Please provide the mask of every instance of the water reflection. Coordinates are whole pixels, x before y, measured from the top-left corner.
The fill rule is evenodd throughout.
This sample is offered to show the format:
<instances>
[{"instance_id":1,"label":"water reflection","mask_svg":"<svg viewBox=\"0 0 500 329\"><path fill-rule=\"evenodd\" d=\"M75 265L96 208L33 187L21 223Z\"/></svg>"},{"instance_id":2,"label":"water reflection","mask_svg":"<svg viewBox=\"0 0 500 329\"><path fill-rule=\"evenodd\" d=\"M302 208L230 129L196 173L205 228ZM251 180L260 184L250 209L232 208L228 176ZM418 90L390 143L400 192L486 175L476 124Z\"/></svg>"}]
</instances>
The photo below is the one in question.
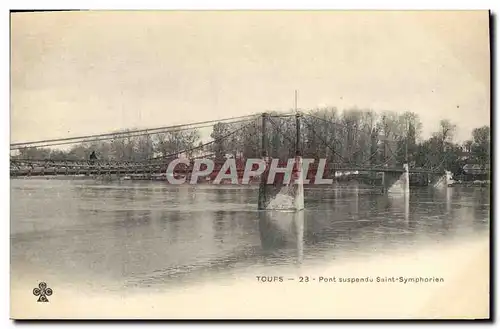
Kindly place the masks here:
<instances>
[{"instance_id":1,"label":"water reflection","mask_svg":"<svg viewBox=\"0 0 500 329\"><path fill-rule=\"evenodd\" d=\"M397 198L357 185L332 188L312 188L305 191L306 210L298 212L256 211L257 194L255 189L227 186L173 186L151 183L55 182L47 181L13 180L11 192L11 262L14 272L24 263L72 279L93 277L95 281L109 280L117 285L163 285L188 280L202 280L233 271L245 272L249 267L271 267L294 264L304 267L314 261L350 258L353 253L360 253L368 257L376 253L393 251L402 246L421 241L434 241L449 237L458 237L489 231L489 189L457 187L441 192L431 188L412 189L410 198Z\"/></svg>"},{"instance_id":2,"label":"water reflection","mask_svg":"<svg viewBox=\"0 0 500 329\"><path fill-rule=\"evenodd\" d=\"M490 189L485 187L473 190L473 199L476 200L473 204L473 208L474 210L472 216L473 226L476 231L483 231L485 227L485 224L489 224L490 212L491 212L490 207Z\"/></svg>"},{"instance_id":3,"label":"water reflection","mask_svg":"<svg viewBox=\"0 0 500 329\"><path fill-rule=\"evenodd\" d=\"M446 190L446 208L447 214L450 214L451 212L452 199L453 193L453 188L449 187Z\"/></svg>"},{"instance_id":4,"label":"water reflection","mask_svg":"<svg viewBox=\"0 0 500 329\"><path fill-rule=\"evenodd\" d=\"M293 212L277 211L259 211L259 230L262 248L264 252L273 253L285 249L294 249L296 253L296 262L298 263L302 262L304 249L304 211Z\"/></svg>"},{"instance_id":5,"label":"water reflection","mask_svg":"<svg viewBox=\"0 0 500 329\"><path fill-rule=\"evenodd\" d=\"M410 195L406 194L400 195L387 195L387 201L388 199L386 210L391 211L395 211L402 215L400 220L397 221L407 228L413 228L410 219Z\"/></svg>"}]
</instances>

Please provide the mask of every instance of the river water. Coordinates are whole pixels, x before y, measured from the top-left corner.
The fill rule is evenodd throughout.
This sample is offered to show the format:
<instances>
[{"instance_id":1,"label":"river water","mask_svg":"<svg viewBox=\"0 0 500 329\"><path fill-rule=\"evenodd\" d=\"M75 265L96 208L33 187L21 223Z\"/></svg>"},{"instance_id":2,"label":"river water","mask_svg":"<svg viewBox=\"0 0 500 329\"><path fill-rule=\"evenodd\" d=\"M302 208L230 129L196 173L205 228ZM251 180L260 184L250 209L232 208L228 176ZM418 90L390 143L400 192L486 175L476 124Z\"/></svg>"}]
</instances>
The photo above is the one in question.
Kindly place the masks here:
<instances>
[{"instance_id":1,"label":"river water","mask_svg":"<svg viewBox=\"0 0 500 329\"><path fill-rule=\"evenodd\" d=\"M430 244L454 240L458 243L472 237L489 234L490 198L489 188L455 186L444 190L436 190L430 187L412 189L409 200L385 195L378 189L349 185L326 188L305 189L305 210L298 213L257 211L257 187L195 185L174 186L159 182L104 182L77 180L11 179L11 274L14 279L30 272L41 280L80 283L89 289L112 292L127 287L131 289L167 289L172 286L190 285L229 276L236 277L252 272L279 273L281 268L305 267L399 251L403 255L407 250Z\"/></svg>"}]
</instances>

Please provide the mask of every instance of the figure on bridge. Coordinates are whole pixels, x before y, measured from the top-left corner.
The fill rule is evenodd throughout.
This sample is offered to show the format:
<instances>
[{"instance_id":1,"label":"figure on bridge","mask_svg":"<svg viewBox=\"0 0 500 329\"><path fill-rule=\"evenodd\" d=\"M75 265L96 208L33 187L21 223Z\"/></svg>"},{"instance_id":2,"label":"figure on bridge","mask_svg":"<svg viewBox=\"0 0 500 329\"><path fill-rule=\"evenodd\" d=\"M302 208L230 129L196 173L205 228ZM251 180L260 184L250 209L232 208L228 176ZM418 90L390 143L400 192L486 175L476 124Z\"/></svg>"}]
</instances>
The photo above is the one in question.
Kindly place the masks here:
<instances>
[{"instance_id":1,"label":"figure on bridge","mask_svg":"<svg viewBox=\"0 0 500 329\"><path fill-rule=\"evenodd\" d=\"M92 152L89 157L89 159L92 163L93 162L98 159L97 158L97 157L94 150L93 152L92 150Z\"/></svg>"}]
</instances>

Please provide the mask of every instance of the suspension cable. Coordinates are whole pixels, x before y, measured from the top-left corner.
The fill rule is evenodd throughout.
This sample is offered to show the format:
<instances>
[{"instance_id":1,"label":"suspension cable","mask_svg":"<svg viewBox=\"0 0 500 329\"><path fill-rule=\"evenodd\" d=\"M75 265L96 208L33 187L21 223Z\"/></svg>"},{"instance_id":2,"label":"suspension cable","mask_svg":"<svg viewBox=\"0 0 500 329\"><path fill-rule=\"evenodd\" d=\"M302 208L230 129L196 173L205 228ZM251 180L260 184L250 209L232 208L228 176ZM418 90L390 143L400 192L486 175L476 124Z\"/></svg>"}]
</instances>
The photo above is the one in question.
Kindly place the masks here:
<instances>
[{"instance_id":1,"label":"suspension cable","mask_svg":"<svg viewBox=\"0 0 500 329\"><path fill-rule=\"evenodd\" d=\"M334 149L327 143L318 135L313 127L309 123L307 119L303 121L307 124L307 125L312 131L314 135L315 136L329 148L330 148L333 153L349 164L353 164L351 162L347 160Z\"/></svg>"},{"instance_id":2,"label":"suspension cable","mask_svg":"<svg viewBox=\"0 0 500 329\"><path fill-rule=\"evenodd\" d=\"M81 140L87 139L96 140L101 140L98 138L103 138L102 140L111 139L116 139L123 135L127 137L134 134L143 133L147 135L154 133L169 131L176 131L176 129L183 130L201 128L195 126L204 125L207 127L211 126L215 123L241 119L241 121L246 121L243 119L250 119L256 116L256 113L251 115L248 115L228 118L224 119L212 120L194 123L166 126L157 128L143 129L122 132L108 133L92 135L54 139L42 140L29 142L15 143L10 144L11 150L23 148L29 145L40 144L47 144L55 142L56 144L44 145L47 146L53 146L82 142ZM42 147L41 145L36 147Z\"/></svg>"},{"instance_id":3,"label":"suspension cable","mask_svg":"<svg viewBox=\"0 0 500 329\"><path fill-rule=\"evenodd\" d=\"M346 126L339 123L333 122L329 120L322 118L316 116L308 113L304 113L305 115L310 117L316 119L320 120L329 124L335 125L340 127L345 131L347 131L348 130ZM359 149L353 152L348 156L351 157L363 150ZM342 143L338 141L335 137L333 142L338 145L342 146Z\"/></svg>"},{"instance_id":4,"label":"suspension cable","mask_svg":"<svg viewBox=\"0 0 500 329\"><path fill-rule=\"evenodd\" d=\"M173 157L183 153L185 153L199 149L203 148L216 142L216 140L211 141L198 146L176 152L168 155L151 158L145 160L139 161L134 162L136 163L141 163L164 159L164 158ZM244 122L253 121L243 127L240 127L221 137L222 140L234 134L238 131L244 128L255 122L254 117L253 119L239 120L235 122L231 122L227 124ZM12 159L18 162L38 162L49 161L53 162L59 160L50 159ZM86 160L60 160L66 162L75 162L88 161ZM111 162L109 161L94 161L94 163L105 162ZM123 162L125 161L116 161L118 162ZM131 136L134 137L136 136Z\"/></svg>"},{"instance_id":5,"label":"suspension cable","mask_svg":"<svg viewBox=\"0 0 500 329\"><path fill-rule=\"evenodd\" d=\"M282 135L289 141L293 144L292 145L296 142L292 139L280 129L282 128L280 127L278 127L277 123L275 123L270 117L266 118L268 119L278 132ZM282 123L281 127L282 125L283 125Z\"/></svg>"},{"instance_id":6,"label":"suspension cable","mask_svg":"<svg viewBox=\"0 0 500 329\"><path fill-rule=\"evenodd\" d=\"M331 121L327 119L318 117L312 114L308 113L303 113L303 114L312 118L320 120L329 124L335 125L340 127L345 130L348 128L346 126L336 122Z\"/></svg>"},{"instance_id":7,"label":"suspension cable","mask_svg":"<svg viewBox=\"0 0 500 329\"><path fill-rule=\"evenodd\" d=\"M163 159L172 157L177 156L180 154L191 152L195 150L201 149L205 147L206 146L210 145L225 139L233 135L237 132L243 129L244 129L252 124L255 118L251 119L247 119L243 121L253 121L248 124L237 128L225 135L217 139L215 139L211 141L198 146L183 150L163 156L160 156L148 159L143 161L149 161Z\"/></svg>"}]
</instances>

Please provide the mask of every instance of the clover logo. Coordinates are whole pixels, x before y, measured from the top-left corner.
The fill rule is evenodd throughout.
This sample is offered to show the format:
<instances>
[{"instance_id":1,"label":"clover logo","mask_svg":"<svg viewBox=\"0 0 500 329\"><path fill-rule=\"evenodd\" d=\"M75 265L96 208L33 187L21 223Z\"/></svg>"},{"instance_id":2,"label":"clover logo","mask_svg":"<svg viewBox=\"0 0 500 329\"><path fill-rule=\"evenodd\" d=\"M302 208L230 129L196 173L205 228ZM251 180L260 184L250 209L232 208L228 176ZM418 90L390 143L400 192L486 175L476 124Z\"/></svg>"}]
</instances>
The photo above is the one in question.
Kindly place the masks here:
<instances>
[{"instance_id":1,"label":"clover logo","mask_svg":"<svg viewBox=\"0 0 500 329\"><path fill-rule=\"evenodd\" d=\"M53 294L53 290L50 288L48 288L46 283L44 282L40 282L38 288L34 288L33 290L33 294L36 296L39 296L37 302L49 302L47 296L51 296Z\"/></svg>"}]
</instances>

